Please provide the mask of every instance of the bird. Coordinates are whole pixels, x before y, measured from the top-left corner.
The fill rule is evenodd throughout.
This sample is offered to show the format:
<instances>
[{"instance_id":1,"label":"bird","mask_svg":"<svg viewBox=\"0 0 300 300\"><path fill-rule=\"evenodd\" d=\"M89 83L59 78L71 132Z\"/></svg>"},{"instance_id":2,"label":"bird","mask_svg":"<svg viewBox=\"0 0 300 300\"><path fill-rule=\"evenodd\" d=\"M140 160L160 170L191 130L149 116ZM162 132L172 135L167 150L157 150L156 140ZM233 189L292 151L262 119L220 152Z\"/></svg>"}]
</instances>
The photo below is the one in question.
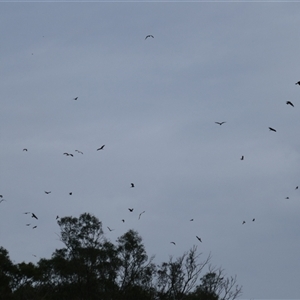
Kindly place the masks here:
<instances>
[{"instance_id":1,"label":"bird","mask_svg":"<svg viewBox=\"0 0 300 300\"><path fill-rule=\"evenodd\" d=\"M190 219L190 221L194 221L194 219Z\"/></svg>"},{"instance_id":2,"label":"bird","mask_svg":"<svg viewBox=\"0 0 300 300\"><path fill-rule=\"evenodd\" d=\"M139 218L137 219L140 219L141 215L146 212L144 211L139 214Z\"/></svg>"},{"instance_id":3,"label":"bird","mask_svg":"<svg viewBox=\"0 0 300 300\"><path fill-rule=\"evenodd\" d=\"M83 154L83 152L78 150L75 150L75 152L77 152L81 154Z\"/></svg>"},{"instance_id":4,"label":"bird","mask_svg":"<svg viewBox=\"0 0 300 300\"><path fill-rule=\"evenodd\" d=\"M221 125L227 122L225 121L221 122L214 122L217 124Z\"/></svg>"},{"instance_id":5,"label":"bird","mask_svg":"<svg viewBox=\"0 0 300 300\"><path fill-rule=\"evenodd\" d=\"M295 189L297 190L299 187L297 185Z\"/></svg>"},{"instance_id":6,"label":"bird","mask_svg":"<svg viewBox=\"0 0 300 300\"><path fill-rule=\"evenodd\" d=\"M243 221L242 224L245 224L247 222Z\"/></svg>"},{"instance_id":7,"label":"bird","mask_svg":"<svg viewBox=\"0 0 300 300\"><path fill-rule=\"evenodd\" d=\"M284 198L287 199L289 199L289 197Z\"/></svg>"},{"instance_id":8,"label":"bird","mask_svg":"<svg viewBox=\"0 0 300 300\"><path fill-rule=\"evenodd\" d=\"M133 212L134 208L129 208L127 209L131 212Z\"/></svg>"},{"instance_id":9,"label":"bird","mask_svg":"<svg viewBox=\"0 0 300 300\"><path fill-rule=\"evenodd\" d=\"M244 160L244 156L243 157L242 155L241 160Z\"/></svg>"},{"instance_id":10,"label":"bird","mask_svg":"<svg viewBox=\"0 0 300 300\"><path fill-rule=\"evenodd\" d=\"M72 195L72 192L69 192L69 195Z\"/></svg>"},{"instance_id":11,"label":"bird","mask_svg":"<svg viewBox=\"0 0 300 300\"><path fill-rule=\"evenodd\" d=\"M300 87L300 81L299 81L295 83L295 85L299 85Z\"/></svg>"},{"instance_id":12,"label":"bird","mask_svg":"<svg viewBox=\"0 0 300 300\"><path fill-rule=\"evenodd\" d=\"M154 36L153 35L148 35L145 37L145 41L146 39L152 37L150 38L154 38Z\"/></svg>"},{"instance_id":13,"label":"bird","mask_svg":"<svg viewBox=\"0 0 300 300\"><path fill-rule=\"evenodd\" d=\"M26 223L26 226L30 226L31 224L32 223L28 223L27 225Z\"/></svg>"},{"instance_id":14,"label":"bird","mask_svg":"<svg viewBox=\"0 0 300 300\"><path fill-rule=\"evenodd\" d=\"M122 220L123 224L125 221L123 218Z\"/></svg>"},{"instance_id":15,"label":"bird","mask_svg":"<svg viewBox=\"0 0 300 300\"><path fill-rule=\"evenodd\" d=\"M274 128L270 127L269 126L269 130L272 131L276 132L276 130Z\"/></svg>"},{"instance_id":16,"label":"bird","mask_svg":"<svg viewBox=\"0 0 300 300\"><path fill-rule=\"evenodd\" d=\"M70 153L69 156L73 157L74 155Z\"/></svg>"},{"instance_id":17,"label":"bird","mask_svg":"<svg viewBox=\"0 0 300 300\"><path fill-rule=\"evenodd\" d=\"M37 225L36 225L31 228L33 229L37 228Z\"/></svg>"},{"instance_id":18,"label":"bird","mask_svg":"<svg viewBox=\"0 0 300 300\"><path fill-rule=\"evenodd\" d=\"M23 151L28 151L28 149L26 148L24 148Z\"/></svg>"},{"instance_id":19,"label":"bird","mask_svg":"<svg viewBox=\"0 0 300 300\"><path fill-rule=\"evenodd\" d=\"M134 188L135 187L134 183L131 183L131 188Z\"/></svg>"},{"instance_id":20,"label":"bird","mask_svg":"<svg viewBox=\"0 0 300 300\"><path fill-rule=\"evenodd\" d=\"M200 239L197 235L196 238L201 242L202 242L201 237Z\"/></svg>"},{"instance_id":21,"label":"bird","mask_svg":"<svg viewBox=\"0 0 300 300\"><path fill-rule=\"evenodd\" d=\"M0 195L0 198L3 198L3 195Z\"/></svg>"},{"instance_id":22,"label":"bird","mask_svg":"<svg viewBox=\"0 0 300 300\"><path fill-rule=\"evenodd\" d=\"M255 218L253 218L252 220L254 223L255 219Z\"/></svg>"},{"instance_id":23,"label":"bird","mask_svg":"<svg viewBox=\"0 0 300 300\"><path fill-rule=\"evenodd\" d=\"M47 194L50 194L52 192L50 191L43 191Z\"/></svg>"},{"instance_id":24,"label":"bird","mask_svg":"<svg viewBox=\"0 0 300 300\"><path fill-rule=\"evenodd\" d=\"M38 219L38 218L34 213L30 213L33 215L31 217L33 218Z\"/></svg>"},{"instance_id":25,"label":"bird","mask_svg":"<svg viewBox=\"0 0 300 300\"><path fill-rule=\"evenodd\" d=\"M288 105L292 105L290 106L294 107L294 104L292 102L288 101L286 101L287 106Z\"/></svg>"},{"instance_id":26,"label":"bird","mask_svg":"<svg viewBox=\"0 0 300 300\"><path fill-rule=\"evenodd\" d=\"M175 245L176 245L176 243L172 241L173 242L169 242L171 243Z\"/></svg>"},{"instance_id":27,"label":"bird","mask_svg":"<svg viewBox=\"0 0 300 300\"><path fill-rule=\"evenodd\" d=\"M77 100L78 98L79 97L75 97L74 99L73 97L73 100Z\"/></svg>"},{"instance_id":28,"label":"bird","mask_svg":"<svg viewBox=\"0 0 300 300\"><path fill-rule=\"evenodd\" d=\"M106 146L104 145L101 146L101 147L97 149L97 151L102 150L104 150L102 149Z\"/></svg>"},{"instance_id":29,"label":"bird","mask_svg":"<svg viewBox=\"0 0 300 300\"><path fill-rule=\"evenodd\" d=\"M68 156L71 154L65 152L65 153L62 154Z\"/></svg>"},{"instance_id":30,"label":"bird","mask_svg":"<svg viewBox=\"0 0 300 300\"><path fill-rule=\"evenodd\" d=\"M6 203L6 200L5 199L1 199L0 202L1 203L5 201Z\"/></svg>"},{"instance_id":31,"label":"bird","mask_svg":"<svg viewBox=\"0 0 300 300\"><path fill-rule=\"evenodd\" d=\"M113 231L115 229L109 229L111 228L107 226L107 229L108 227L109 231Z\"/></svg>"},{"instance_id":32,"label":"bird","mask_svg":"<svg viewBox=\"0 0 300 300\"><path fill-rule=\"evenodd\" d=\"M57 214L56 219L56 220L60 218L59 217Z\"/></svg>"},{"instance_id":33,"label":"bird","mask_svg":"<svg viewBox=\"0 0 300 300\"><path fill-rule=\"evenodd\" d=\"M29 214L31 212L25 212L22 214Z\"/></svg>"}]
</instances>

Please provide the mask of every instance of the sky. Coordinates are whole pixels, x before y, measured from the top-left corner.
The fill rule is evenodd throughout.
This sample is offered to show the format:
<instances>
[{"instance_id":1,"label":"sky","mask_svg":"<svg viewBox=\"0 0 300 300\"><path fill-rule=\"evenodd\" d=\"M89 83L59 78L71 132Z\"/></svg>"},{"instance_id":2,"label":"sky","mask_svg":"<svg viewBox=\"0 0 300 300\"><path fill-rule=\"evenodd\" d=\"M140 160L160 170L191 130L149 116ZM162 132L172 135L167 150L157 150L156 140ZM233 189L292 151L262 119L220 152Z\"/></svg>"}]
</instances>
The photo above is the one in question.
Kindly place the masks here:
<instances>
[{"instance_id":1,"label":"sky","mask_svg":"<svg viewBox=\"0 0 300 300\"><path fill-rule=\"evenodd\" d=\"M300 3L284 2L110 2L39 2L0 3L0 36L1 40L0 73L1 108L0 113L0 193L5 201L0 202L0 245L9 251L10 258L15 262L36 262L41 258L50 258L54 251L65 246L58 240L59 228L55 217L76 216L86 212L93 214L102 222L105 237L113 242L131 228L142 236L148 256L155 255L155 263L168 261L170 255L177 258L196 244L203 260L211 253L211 265L223 268L228 276L237 276L237 283L243 286L243 294L239 299L300 299L300 189L295 189L300 183L300 86L295 84L300 80L300 13ZM37 214L38 220L31 218L27 211ZM202 244L196 239L196 235L202 238ZM104 144L103 150L96 150ZM62 154L72 153L73 157ZM227 122L221 125L214 122Z\"/></svg>"}]
</instances>

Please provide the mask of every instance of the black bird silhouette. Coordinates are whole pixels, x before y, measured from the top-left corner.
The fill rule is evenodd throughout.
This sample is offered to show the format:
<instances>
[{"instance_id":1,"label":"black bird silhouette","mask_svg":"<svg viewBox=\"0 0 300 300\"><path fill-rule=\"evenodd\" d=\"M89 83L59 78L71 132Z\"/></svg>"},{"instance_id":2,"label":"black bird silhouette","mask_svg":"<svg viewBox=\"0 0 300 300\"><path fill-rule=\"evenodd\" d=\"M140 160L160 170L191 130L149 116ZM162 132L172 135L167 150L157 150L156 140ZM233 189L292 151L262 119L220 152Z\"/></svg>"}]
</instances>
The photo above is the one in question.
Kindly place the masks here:
<instances>
[{"instance_id":1,"label":"black bird silhouette","mask_svg":"<svg viewBox=\"0 0 300 300\"><path fill-rule=\"evenodd\" d=\"M25 212L22 214L29 214L31 212Z\"/></svg>"},{"instance_id":2,"label":"black bird silhouette","mask_svg":"<svg viewBox=\"0 0 300 300\"><path fill-rule=\"evenodd\" d=\"M115 229L111 229L110 227L107 227L109 231L113 231Z\"/></svg>"},{"instance_id":3,"label":"black bird silhouette","mask_svg":"<svg viewBox=\"0 0 300 300\"><path fill-rule=\"evenodd\" d=\"M190 221L194 221L194 219L190 219Z\"/></svg>"},{"instance_id":4,"label":"black bird silhouette","mask_svg":"<svg viewBox=\"0 0 300 300\"><path fill-rule=\"evenodd\" d=\"M32 223L28 223L27 225L26 223L26 226L30 226L31 224Z\"/></svg>"},{"instance_id":5,"label":"black bird silhouette","mask_svg":"<svg viewBox=\"0 0 300 300\"><path fill-rule=\"evenodd\" d=\"M38 219L36 215L34 213L30 213L33 215L30 217L37 219Z\"/></svg>"},{"instance_id":6,"label":"black bird silhouette","mask_svg":"<svg viewBox=\"0 0 300 300\"><path fill-rule=\"evenodd\" d=\"M28 149L26 148L24 148L23 151L28 151Z\"/></svg>"},{"instance_id":7,"label":"black bird silhouette","mask_svg":"<svg viewBox=\"0 0 300 300\"><path fill-rule=\"evenodd\" d=\"M81 154L83 154L83 152L78 150L75 150L75 152L77 152Z\"/></svg>"},{"instance_id":8,"label":"black bird silhouette","mask_svg":"<svg viewBox=\"0 0 300 300\"><path fill-rule=\"evenodd\" d=\"M146 212L144 211L139 214L139 218L137 219L140 219L141 215Z\"/></svg>"},{"instance_id":9,"label":"black bird silhouette","mask_svg":"<svg viewBox=\"0 0 300 300\"><path fill-rule=\"evenodd\" d=\"M293 103L289 101L286 102L287 105L292 105L290 106L294 107Z\"/></svg>"},{"instance_id":10,"label":"black bird silhouette","mask_svg":"<svg viewBox=\"0 0 300 300\"><path fill-rule=\"evenodd\" d=\"M69 195L72 195L72 192L69 192Z\"/></svg>"},{"instance_id":11,"label":"black bird silhouette","mask_svg":"<svg viewBox=\"0 0 300 300\"><path fill-rule=\"evenodd\" d=\"M201 237L200 239L197 235L196 238L201 242L202 242Z\"/></svg>"},{"instance_id":12,"label":"black bird silhouette","mask_svg":"<svg viewBox=\"0 0 300 300\"><path fill-rule=\"evenodd\" d=\"M70 153L69 156L73 157L74 155Z\"/></svg>"},{"instance_id":13,"label":"black bird silhouette","mask_svg":"<svg viewBox=\"0 0 300 300\"><path fill-rule=\"evenodd\" d=\"M125 221L123 218L122 220L123 224Z\"/></svg>"},{"instance_id":14,"label":"black bird silhouette","mask_svg":"<svg viewBox=\"0 0 300 300\"><path fill-rule=\"evenodd\" d=\"M245 224L247 222L243 221L242 224Z\"/></svg>"},{"instance_id":15,"label":"black bird silhouette","mask_svg":"<svg viewBox=\"0 0 300 300\"><path fill-rule=\"evenodd\" d=\"M65 153L67 152L63 153L63 155L69 156L69 153Z\"/></svg>"},{"instance_id":16,"label":"black bird silhouette","mask_svg":"<svg viewBox=\"0 0 300 300\"><path fill-rule=\"evenodd\" d=\"M135 187L134 183L131 183L131 188L134 188Z\"/></svg>"},{"instance_id":17,"label":"black bird silhouette","mask_svg":"<svg viewBox=\"0 0 300 300\"><path fill-rule=\"evenodd\" d=\"M104 150L102 149L106 146L104 145L101 146L101 147L97 149L97 151L102 150Z\"/></svg>"},{"instance_id":18,"label":"black bird silhouette","mask_svg":"<svg viewBox=\"0 0 300 300\"><path fill-rule=\"evenodd\" d=\"M255 219L255 218L253 218L252 220L254 223Z\"/></svg>"},{"instance_id":19,"label":"black bird silhouette","mask_svg":"<svg viewBox=\"0 0 300 300\"><path fill-rule=\"evenodd\" d=\"M37 225L36 225L31 228L33 229L37 228Z\"/></svg>"},{"instance_id":20,"label":"black bird silhouette","mask_svg":"<svg viewBox=\"0 0 300 300\"><path fill-rule=\"evenodd\" d=\"M45 191L46 194L50 194L52 192L50 191Z\"/></svg>"},{"instance_id":21,"label":"black bird silhouette","mask_svg":"<svg viewBox=\"0 0 300 300\"><path fill-rule=\"evenodd\" d=\"M56 219L56 220L60 218L59 217L57 214Z\"/></svg>"},{"instance_id":22,"label":"black bird silhouette","mask_svg":"<svg viewBox=\"0 0 300 300\"><path fill-rule=\"evenodd\" d=\"M148 35L145 37L145 41L146 39L152 37L150 38L154 38L154 36L153 35Z\"/></svg>"},{"instance_id":23,"label":"black bird silhouette","mask_svg":"<svg viewBox=\"0 0 300 300\"><path fill-rule=\"evenodd\" d=\"M0 195L0 198L3 198L3 195Z\"/></svg>"},{"instance_id":24,"label":"black bird silhouette","mask_svg":"<svg viewBox=\"0 0 300 300\"><path fill-rule=\"evenodd\" d=\"M244 160L244 156L243 157L242 155L241 160Z\"/></svg>"},{"instance_id":25,"label":"black bird silhouette","mask_svg":"<svg viewBox=\"0 0 300 300\"><path fill-rule=\"evenodd\" d=\"M299 81L295 83L295 85L299 85L300 87L300 81Z\"/></svg>"},{"instance_id":26,"label":"black bird silhouette","mask_svg":"<svg viewBox=\"0 0 300 300\"><path fill-rule=\"evenodd\" d=\"M173 242L169 242L171 243L175 245L176 245L176 243L172 241Z\"/></svg>"},{"instance_id":27,"label":"black bird silhouette","mask_svg":"<svg viewBox=\"0 0 300 300\"><path fill-rule=\"evenodd\" d=\"M295 189L297 190L299 187L297 185Z\"/></svg>"},{"instance_id":28,"label":"black bird silhouette","mask_svg":"<svg viewBox=\"0 0 300 300\"><path fill-rule=\"evenodd\" d=\"M284 198L287 199L289 199L289 197Z\"/></svg>"},{"instance_id":29,"label":"black bird silhouette","mask_svg":"<svg viewBox=\"0 0 300 300\"><path fill-rule=\"evenodd\" d=\"M269 130L272 131L276 132L277 131L273 128L269 127Z\"/></svg>"},{"instance_id":30,"label":"black bird silhouette","mask_svg":"<svg viewBox=\"0 0 300 300\"><path fill-rule=\"evenodd\" d=\"M78 98L79 97L75 97L74 99L73 97L73 100L77 100Z\"/></svg>"},{"instance_id":31,"label":"black bird silhouette","mask_svg":"<svg viewBox=\"0 0 300 300\"><path fill-rule=\"evenodd\" d=\"M221 125L227 122L224 121L222 122L214 122L217 124Z\"/></svg>"},{"instance_id":32,"label":"black bird silhouette","mask_svg":"<svg viewBox=\"0 0 300 300\"><path fill-rule=\"evenodd\" d=\"M127 209L131 212L133 212L134 208L129 208Z\"/></svg>"}]
</instances>

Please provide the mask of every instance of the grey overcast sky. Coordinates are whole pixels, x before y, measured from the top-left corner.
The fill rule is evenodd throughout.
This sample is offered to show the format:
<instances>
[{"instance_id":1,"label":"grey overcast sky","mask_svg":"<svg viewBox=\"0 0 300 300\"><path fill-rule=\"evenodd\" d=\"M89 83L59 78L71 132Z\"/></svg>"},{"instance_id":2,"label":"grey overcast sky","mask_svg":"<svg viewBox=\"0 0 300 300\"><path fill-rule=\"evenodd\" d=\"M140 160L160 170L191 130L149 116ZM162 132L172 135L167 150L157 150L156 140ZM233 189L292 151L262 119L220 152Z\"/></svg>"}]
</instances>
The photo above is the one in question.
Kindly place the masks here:
<instances>
[{"instance_id":1,"label":"grey overcast sky","mask_svg":"<svg viewBox=\"0 0 300 300\"><path fill-rule=\"evenodd\" d=\"M49 258L56 248L64 247L57 237L59 229L55 219L57 215L77 217L84 212L92 213L102 221L106 237L113 242L129 229L136 229L142 237L149 256L154 255L157 263L168 260L170 254L177 258L196 244L204 259L211 252L213 265L223 267L229 276L237 275L238 283L243 286L243 299L300 299L300 189L295 189L300 183L300 86L295 84L300 80L300 3L248 2L159 2L136 3L132 2L8 3L1 2L0 7L0 80L1 108L0 112L1 144L0 193L6 201L0 202L0 245L7 249L13 262L36 262L40 257ZM39 219L33 220L25 211L35 212ZM199 243L195 235L201 236L203 242ZM107 226L116 230L109 233ZM220 126L214 122L227 122ZM290 100L295 106L286 105ZM270 126L278 132L269 131ZM105 149L97 151L103 144ZM71 152L73 157L64 155ZM146 212L137 220L142 211Z\"/></svg>"}]
</instances>

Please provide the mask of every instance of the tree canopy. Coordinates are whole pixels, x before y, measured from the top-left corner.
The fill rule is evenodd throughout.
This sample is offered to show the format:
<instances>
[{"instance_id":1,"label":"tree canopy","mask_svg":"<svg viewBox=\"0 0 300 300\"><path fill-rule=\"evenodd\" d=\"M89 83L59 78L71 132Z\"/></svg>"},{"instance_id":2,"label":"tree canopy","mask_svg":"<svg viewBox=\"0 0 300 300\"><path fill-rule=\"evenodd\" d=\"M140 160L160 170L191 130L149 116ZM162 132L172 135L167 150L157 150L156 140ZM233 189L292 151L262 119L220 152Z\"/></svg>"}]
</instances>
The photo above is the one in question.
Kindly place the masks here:
<instances>
[{"instance_id":1,"label":"tree canopy","mask_svg":"<svg viewBox=\"0 0 300 300\"><path fill-rule=\"evenodd\" d=\"M156 265L153 257L148 258L141 236L135 230L130 230L118 238L115 245L103 236L102 223L96 217L88 213L84 213L77 218L73 217L64 217L57 221L60 228L60 239L64 244L64 248L56 249L50 259L42 258L36 264L23 262L15 264L10 260L8 251L0 246L0 299L32 299L30 300L41 299L49 300L53 299L96 300L125 300L129 299L162 300L233 300L240 296L242 289L237 283L236 276L226 277L223 269L210 267L211 255L200 262L200 254L195 246L178 258L169 257L169 261ZM202 276L204 269L209 270Z\"/></svg>"}]
</instances>

